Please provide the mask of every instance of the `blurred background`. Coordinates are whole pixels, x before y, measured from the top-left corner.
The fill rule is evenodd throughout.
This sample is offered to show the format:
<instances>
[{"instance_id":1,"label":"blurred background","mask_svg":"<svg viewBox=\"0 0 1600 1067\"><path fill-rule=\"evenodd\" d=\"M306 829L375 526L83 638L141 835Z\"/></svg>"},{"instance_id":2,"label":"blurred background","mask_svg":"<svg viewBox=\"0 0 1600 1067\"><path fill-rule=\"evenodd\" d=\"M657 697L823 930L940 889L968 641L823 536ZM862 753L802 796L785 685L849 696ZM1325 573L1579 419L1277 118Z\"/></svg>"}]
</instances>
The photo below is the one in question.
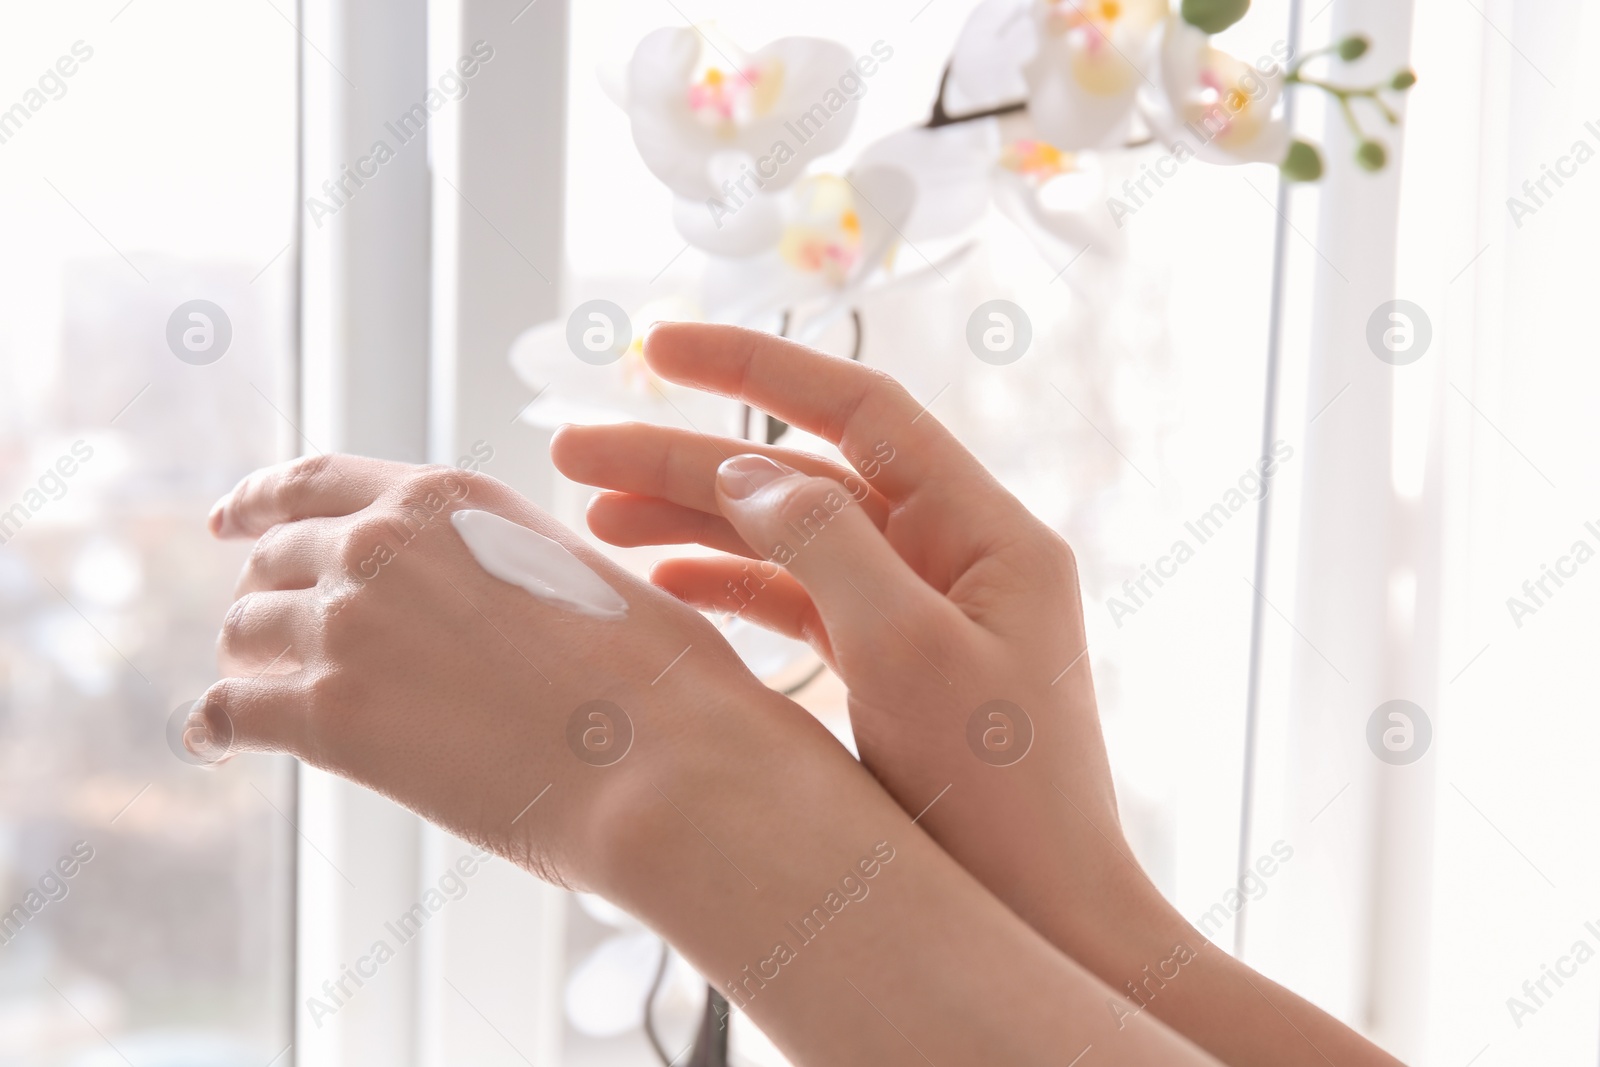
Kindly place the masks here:
<instances>
[{"instance_id":1,"label":"blurred background","mask_svg":"<svg viewBox=\"0 0 1600 1067\"><path fill-rule=\"evenodd\" d=\"M756 7L716 0L93 0L0 8L0 962L0 1065L644 1064L661 1062L644 1030L647 1000L666 1056L681 1064L703 1001L703 983L626 916L492 862L349 997L326 993L467 849L378 798L277 757L245 756L210 770L181 757L171 724L214 678L213 640L246 548L212 542L203 527L209 505L251 469L302 453L348 450L419 462L476 463L579 528L588 491L553 474L544 455L557 401L598 411L616 398L573 377L545 397L523 354L590 300L610 301L634 322L687 313L715 262L674 227L672 194L642 162L616 88L640 38L657 27L706 27L752 51L779 37L829 37L857 56L891 46L842 143L817 163L840 170L888 133L924 123L974 0ZM1365 170L1337 100L1297 92L1292 132L1323 146L1322 181L1286 186L1274 165L1188 163L1118 227L1106 203L1163 153L1160 144L1105 156L1074 204L1099 227L1075 250L1041 250L997 207L985 208L958 245L901 248L903 277L851 295L859 320L814 318L817 345L891 370L1079 554L1093 667L1125 821L1142 865L1206 934L1418 1065L1600 1063L1600 880L1595 659L1600 542L1594 246L1600 219L1600 3L1586 0L1261 0L1215 43L1236 56L1302 55L1360 32L1372 49L1333 73L1353 85L1418 72L1393 125L1364 116L1387 144L1387 167ZM798 650L737 631L729 631L766 674L848 739L841 687ZM1005 364L976 359L966 331L980 304L1009 300L1030 324L1029 350ZM757 1030L734 1020L733 1062L782 1064ZM1280 458L1266 492L1228 503L1266 454ZM1128 592L1183 540L1195 550L1159 584ZM358 182L346 177L381 139L397 150ZM1231 516L1201 539L1191 527L1221 502ZM426 129L402 137L394 124L423 104ZM442 81L469 54L481 57L472 77ZM643 570L657 554L617 553Z\"/></svg>"}]
</instances>

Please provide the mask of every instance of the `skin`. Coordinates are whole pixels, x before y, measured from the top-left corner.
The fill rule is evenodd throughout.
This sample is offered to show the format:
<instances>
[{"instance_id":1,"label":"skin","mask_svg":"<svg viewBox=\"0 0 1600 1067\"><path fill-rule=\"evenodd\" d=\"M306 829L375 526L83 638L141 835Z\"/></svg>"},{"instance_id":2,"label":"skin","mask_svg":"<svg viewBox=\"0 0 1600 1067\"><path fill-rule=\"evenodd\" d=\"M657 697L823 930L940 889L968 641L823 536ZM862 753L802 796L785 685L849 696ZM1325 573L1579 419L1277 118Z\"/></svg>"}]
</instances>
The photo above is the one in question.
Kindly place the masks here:
<instances>
[{"instance_id":1,"label":"skin","mask_svg":"<svg viewBox=\"0 0 1600 1067\"><path fill-rule=\"evenodd\" d=\"M1036 931L1124 995L1124 1010L1146 1009L1219 1059L1239 1067L1394 1064L1398 1062L1319 1009L1239 963L1182 918L1134 861L1121 828L1096 706L1075 561L1069 547L998 484L922 406L886 375L767 335L716 325L658 324L644 342L650 368L666 380L741 400L837 445L854 470L796 451L650 425L566 427L554 439L551 457L567 477L606 489L592 501L587 520L598 537L622 546L700 543L725 555L666 560L652 571L653 583L703 610L729 612L811 643L844 680L862 763L932 838Z\"/></svg>"},{"instance_id":2,"label":"skin","mask_svg":"<svg viewBox=\"0 0 1600 1067\"><path fill-rule=\"evenodd\" d=\"M1146 1013L1129 1018L1108 1009L1119 998L1085 968L1040 937L953 860L813 718L753 678L700 613L613 565L508 487L484 476L335 455L253 473L211 512L217 536L256 539L218 642L223 679L206 692L185 736L192 749L214 761L241 750L283 751L374 789L461 837L558 884L603 893L663 934L749 1013L797 1065L1066 1064L1092 1047L1098 1063L1200 1067L1217 1062ZM483 572L450 525L449 512L464 507L493 511L562 543L629 601L625 619L594 619L553 606ZM571 740L573 715L590 700L611 700L631 724L632 742L614 762ZM821 931L806 941L788 926L821 906Z\"/></svg>"}]
</instances>

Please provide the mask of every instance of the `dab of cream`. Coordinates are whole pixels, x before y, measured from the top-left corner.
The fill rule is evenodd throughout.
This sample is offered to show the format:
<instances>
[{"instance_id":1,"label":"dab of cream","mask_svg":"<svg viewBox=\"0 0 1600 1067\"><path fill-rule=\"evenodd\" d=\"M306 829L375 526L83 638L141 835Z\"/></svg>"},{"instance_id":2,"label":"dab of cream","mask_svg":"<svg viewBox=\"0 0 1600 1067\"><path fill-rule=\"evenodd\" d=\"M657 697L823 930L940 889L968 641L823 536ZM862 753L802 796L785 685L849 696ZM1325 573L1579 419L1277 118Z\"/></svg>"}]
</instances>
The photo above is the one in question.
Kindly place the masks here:
<instances>
[{"instance_id":1,"label":"dab of cream","mask_svg":"<svg viewBox=\"0 0 1600 1067\"><path fill-rule=\"evenodd\" d=\"M480 566L495 577L524 589L536 597L580 613L603 618L621 618L627 614L627 602L607 582L556 541L490 512L469 509L452 512L450 521Z\"/></svg>"}]
</instances>

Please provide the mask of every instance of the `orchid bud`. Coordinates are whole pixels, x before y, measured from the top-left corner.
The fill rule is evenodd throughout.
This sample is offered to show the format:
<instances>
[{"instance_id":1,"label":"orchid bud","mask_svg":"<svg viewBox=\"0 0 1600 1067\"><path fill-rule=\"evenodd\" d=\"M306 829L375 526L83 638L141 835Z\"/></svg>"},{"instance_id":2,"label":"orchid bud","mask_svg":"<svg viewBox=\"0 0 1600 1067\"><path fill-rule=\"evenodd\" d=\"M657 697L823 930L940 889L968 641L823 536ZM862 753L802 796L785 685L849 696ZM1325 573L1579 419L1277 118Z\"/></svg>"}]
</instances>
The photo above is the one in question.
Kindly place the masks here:
<instances>
[{"instance_id":1,"label":"orchid bud","mask_svg":"<svg viewBox=\"0 0 1600 1067\"><path fill-rule=\"evenodd\" d=\"M1291 143L1288 153L1279 167L1286 180L1294 182L1311 182L1320 179L1323 174L1323 163L1320 152L1314 144L1301 140L1296 140Z\"/></svg>"},{"instance_id":2,"label":"orchid bud","mask_svg":"<svg viewBox=\"0 0 1600 1067\"><path fill-rule=\"evenodd\" d=\"M1354 61L1365 55L1371 43L1365 36L1355 35L1340 41L1337 47L1337 52L1340 58L1348 63Z\"/></svg>"},{"instance_id":3,"label":"orchid bud","mask_svg":"<svg viewBox=\"0 0 1600 1067\"><path fill-rule=\"evenodd\" d=\"M1244 17L1250 7L1249 0L1183 0L1181 7L1182 18L1191 25L1211 34L1222 32Z\"/></svg>"}]
</instances>

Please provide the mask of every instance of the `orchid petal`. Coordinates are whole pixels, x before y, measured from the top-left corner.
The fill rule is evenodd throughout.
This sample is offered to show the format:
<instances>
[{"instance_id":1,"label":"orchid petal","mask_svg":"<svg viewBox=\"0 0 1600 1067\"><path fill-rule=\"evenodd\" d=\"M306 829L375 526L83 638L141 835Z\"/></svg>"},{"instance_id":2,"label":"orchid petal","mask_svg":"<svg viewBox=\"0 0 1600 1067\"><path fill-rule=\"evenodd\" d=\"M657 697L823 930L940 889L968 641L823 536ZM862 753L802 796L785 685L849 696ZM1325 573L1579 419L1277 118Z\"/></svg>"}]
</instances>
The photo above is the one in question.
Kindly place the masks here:
<instances>
[{"instance_id":1,"label":"orchid petal","mask_svg":"<svg viewBox=\"0 0 1600 1067\"><path fill-rule=\"evenodd\" d=\"M731 61L722 48L708 50L698 29L662 28L643 38L628 66L628 107L635 144L646 166L678 196L698 201L723 195L719 178L712 178L712 161L731 151L747 157L769 192L794 182L812 159L837 148L847 136L864 90L850 53L839 43L814 38L784 37L747 56L731 57L734 70L721 69Z\"/></svg>"},{"instance_id":2,"label":"orchid petal","mask_svg":"<svg viewBox=\"0 0 1600 1067\"><path fill-rule=\"evenodd\" d=\"M1115 5L1081 0L1039 0L1036 16L1040 47L1024 70L1029 89L1029 110L1043 137L1060 148L1070 150L1106 146L1124 141L1130 129L1140 86L1150 81L1147 71L1153 60L1155 39L1168 14L1167 0L1127 0Z\"/></svg>"},{"instance_id":3,"label":"orchid petal","mask_svg":"<svg viewBox=\"0 0 1600 1067\"><path fill-rule=\"evenodd\" d=\"M952 54L945 104L950 113L957 114L999 107L1025 97L1028 88L1021 69L1035 55L1038 45L1035 21L1029 8L1032 0L985 0L972 11L958 38Z\"/></svg>"},{"instance_id":4,"label":"orchid petal","mask_svg":"<svg viewBox=\"0 0 1600 1067\"><path fill-rule=\"evenodd\" d=\"M912 128L897 132L865 149L855 167L862 170L882 166L896 168L910 178L914 188L914 207L899 228L906 241L930 240L955 235L979 219L989 202L989 170L999 151L998 127L992 120L959 124L936 129Z\"/></svg>"},{"instance_id":5,"label":"orchid petal","mask_svg":"<svg viewBox=\"0 0 1600 1067\"><path fill-rule=\"evenodd\" d=\"M631 342L617 362L597 366L580 360L568 344L568 316L525 330L513 343L509 357L515 373L536 394L519 415L524 422L548 430L569 422L592 424L637 421L690 427L705 432L721 432L731 427L738 405L734 401L662 381L649 372L642 359L642 334L650 323L660 320L700 320L699 309L683 301L657 301L629 315Z\"/></svg>"},{"instance_id":6,"label":"orchid petal","mask_svg":"<svg viewBox=\"0 0 1600 1067\"><path fill-rule=\"evenodd\" d=\"M680 235L693 246L718 256L739 257L752 255L774 248L782 237L783 223L780 202L775 196L758 193L732 207L726 199L706 203L680 198L674 200L673 221Z\"/></svg>"},{"instance_id":7,"label":"orchid petal","mask_svg":"<svg viewBox=\"0 0 1600 1067\"><path fill-rule=\"evenodd\" d=\"M1186 143L1198 159L1217 165L1252 162L1281 163L1288 150L1290 134L1282 117L1274 114L1283 91L1282 67L1264 71L1211 46L1209 36L1175 16L1167 22L1160 46L1160 82L1166 108L1157 121L1173 144Z\"/></svg>"}]
</instances>

